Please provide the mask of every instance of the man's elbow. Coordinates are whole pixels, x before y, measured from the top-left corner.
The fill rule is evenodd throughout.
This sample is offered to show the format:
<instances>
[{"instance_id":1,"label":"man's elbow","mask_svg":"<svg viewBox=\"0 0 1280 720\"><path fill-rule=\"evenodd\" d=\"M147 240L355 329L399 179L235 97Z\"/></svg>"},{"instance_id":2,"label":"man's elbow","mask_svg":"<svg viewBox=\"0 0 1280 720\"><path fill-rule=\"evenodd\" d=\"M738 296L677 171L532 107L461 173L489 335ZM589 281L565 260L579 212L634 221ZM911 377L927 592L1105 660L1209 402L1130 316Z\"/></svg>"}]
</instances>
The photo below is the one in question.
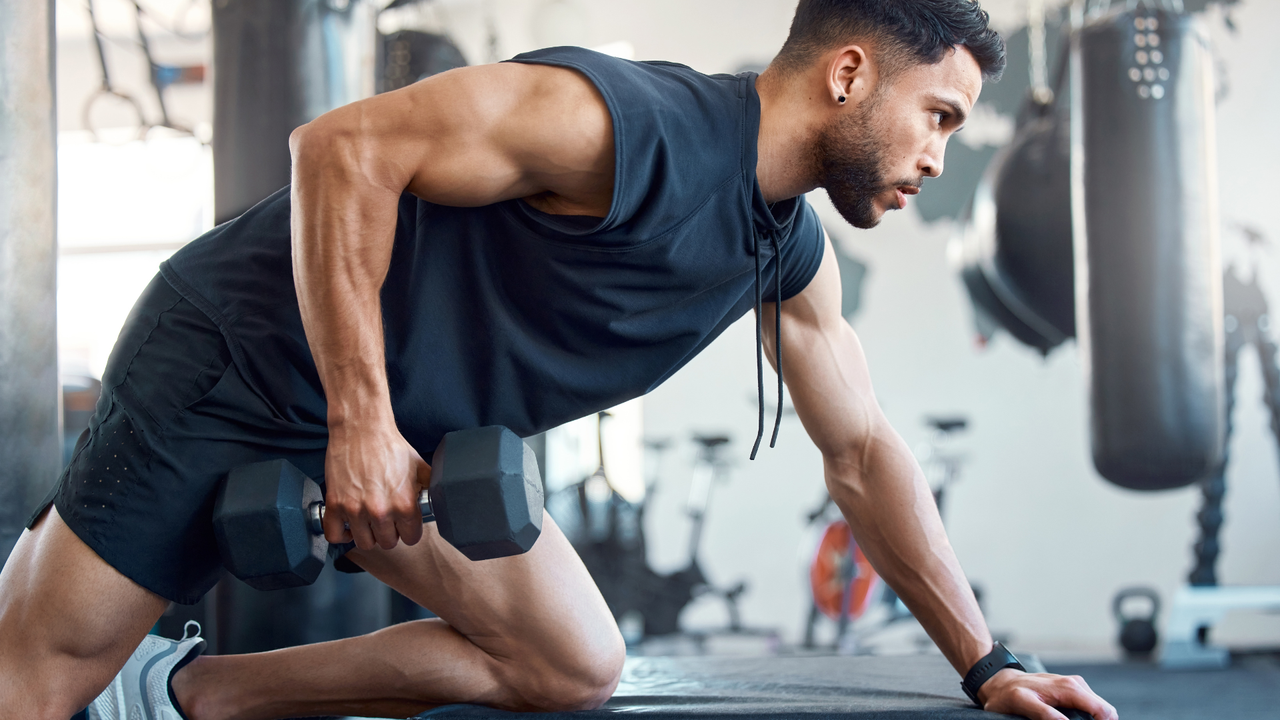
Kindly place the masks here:
<instances>
[{"instance_id":1,"label":"man's elbow","mask_svg":"<svg viewBox=\"0 0 1280 720\"><path fill-rule=\"evenodd\" d=\"M291 157L295 166L328 157L333 157L333 149L339 142L343 133L336 123L323 116L292 130L289 137L289 148Z\"/></svg>"},{"instance_id":2,"label":"man's elbow","mask_svg":"<svg viewBox=\"0 0 1280 720\"><path fill-rule=\"evenodd\" d=\"M288 145L291 157L295 163L298 161L303 146L310 141L310 137L314 132L314 128L311 123L307 123L295 128L290 134L288 140Z\"/></svg>"},{"instance_id":3,"label":"man's elbow","mask_svg":"<svg viewBox=\"0 0 1280 720\"><path fill-rule=\"evenodd\" d=\"M365 190L381 193L387 190L397 197L408 181L400 177L402 168L376 138L363 133L358 125L358 120L341 109L322 116L291 131L289 143L294 181L322 182L340 185L351 191Z\"/></svg>"},{"instance_id":4,"label":"man's elbow","mask_svg":"<svg viewBox=\"0 0 1280 720\"><path fill-rule=\"evenodd\" d=\"M857 491L868 476L874 440L870 432L864 431L845 435L837 442L823 446L822 452L828 489L834 493L837 485L846 490Z\"/></svg>"}]
</instances>

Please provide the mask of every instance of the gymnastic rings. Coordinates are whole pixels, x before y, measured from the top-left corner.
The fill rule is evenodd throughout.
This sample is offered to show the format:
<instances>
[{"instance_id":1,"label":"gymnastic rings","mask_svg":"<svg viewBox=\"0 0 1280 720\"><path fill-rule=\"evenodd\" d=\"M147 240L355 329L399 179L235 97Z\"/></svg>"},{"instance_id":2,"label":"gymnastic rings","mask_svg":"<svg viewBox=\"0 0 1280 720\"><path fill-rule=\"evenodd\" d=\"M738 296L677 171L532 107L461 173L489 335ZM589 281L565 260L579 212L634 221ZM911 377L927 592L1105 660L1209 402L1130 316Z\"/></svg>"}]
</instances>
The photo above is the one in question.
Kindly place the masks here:
<instances>
[{"instance_id":1,"label":"gymnastic rings","mask_svg":"<svg viewBox=\"0 0 1280 720\"><path fill-rule=\"evenodd\" d=\"M89 96L84 103L82 110L82 123L95 142L102 141L90 115L94 106L99 100L108 97L116 98L125 102L131 107L137 118L138 130L138 135L136 139L144 139L151 126L146 120L141 107L137 100L131 96L108 87L102 87Z\"/></svg>"}]
</instances>

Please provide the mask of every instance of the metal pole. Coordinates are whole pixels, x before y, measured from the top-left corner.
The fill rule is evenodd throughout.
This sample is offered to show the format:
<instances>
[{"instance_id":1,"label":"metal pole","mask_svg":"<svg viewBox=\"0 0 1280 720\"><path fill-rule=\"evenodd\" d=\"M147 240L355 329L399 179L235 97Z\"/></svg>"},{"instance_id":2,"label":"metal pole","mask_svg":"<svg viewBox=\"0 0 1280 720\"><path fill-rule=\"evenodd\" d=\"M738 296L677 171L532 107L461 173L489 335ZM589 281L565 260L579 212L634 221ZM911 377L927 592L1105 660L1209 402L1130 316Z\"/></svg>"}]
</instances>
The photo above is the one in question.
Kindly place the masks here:
<instances>
[{"instance_id":1,"label":"metal pole","mask_svg":"<svg viewBox=\"0 0 1280 720\"><path fill-rule=\"evenodd\" d=\"M0 0L0 459L0 564L5 560L22 531L29 512L56 479L61 466L60 398L56 342L56 136L54 84L54 0Z\"/></svg>"}]
</instances>

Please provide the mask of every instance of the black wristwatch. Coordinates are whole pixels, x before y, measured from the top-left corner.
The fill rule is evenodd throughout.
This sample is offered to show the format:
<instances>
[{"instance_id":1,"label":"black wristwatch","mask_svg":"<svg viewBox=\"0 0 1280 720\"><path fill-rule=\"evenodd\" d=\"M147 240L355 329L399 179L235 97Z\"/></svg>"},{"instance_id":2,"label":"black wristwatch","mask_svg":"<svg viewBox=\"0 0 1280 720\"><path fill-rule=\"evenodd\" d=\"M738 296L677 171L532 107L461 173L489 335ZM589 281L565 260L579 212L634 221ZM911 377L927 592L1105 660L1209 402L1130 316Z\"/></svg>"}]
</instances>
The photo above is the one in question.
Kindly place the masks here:
<instances>
[{"instance_id":1,"label":"black wristwatch","mask_svg":"<svg viewBox=\"0 0 1280 720\"><path fill-rule=\"evenodd\" d=\"M984 683L997 673L1006 668L1013 668L1025 672L1025 669L1018 659L1000 643L996 641L992 651L977 662L968 672L961 683L961 687L965 693L979 708L983 707L978 697L978 691Z\"/></svg>"}]
</instances>

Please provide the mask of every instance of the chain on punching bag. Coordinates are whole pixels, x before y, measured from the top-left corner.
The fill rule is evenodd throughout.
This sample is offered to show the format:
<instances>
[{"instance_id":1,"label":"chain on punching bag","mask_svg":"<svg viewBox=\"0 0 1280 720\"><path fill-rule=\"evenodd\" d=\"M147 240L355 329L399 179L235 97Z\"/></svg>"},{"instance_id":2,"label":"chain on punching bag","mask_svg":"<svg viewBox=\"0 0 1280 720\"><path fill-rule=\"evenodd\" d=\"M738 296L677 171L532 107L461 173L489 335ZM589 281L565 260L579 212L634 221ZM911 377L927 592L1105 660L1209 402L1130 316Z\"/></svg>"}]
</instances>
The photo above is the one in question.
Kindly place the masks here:
<instances>
[{"instance_id":1,"label":"chain on punching bag","mask_svg":"<svg viewBox=\"0 0 1280 720\"><path fill-rule=\"evenodd\" d=\"M1090 384L1093 460L1101 476L1118 485L1139 491L1183 487L1212 473L1223 451L1223 331L1214 122L1214 84L1206 30L1199 18L1143 5L1139 9L1106 13L1083 24L1073 43L1072 185L1079 331Z\"/></svg>"}]
</instances>

